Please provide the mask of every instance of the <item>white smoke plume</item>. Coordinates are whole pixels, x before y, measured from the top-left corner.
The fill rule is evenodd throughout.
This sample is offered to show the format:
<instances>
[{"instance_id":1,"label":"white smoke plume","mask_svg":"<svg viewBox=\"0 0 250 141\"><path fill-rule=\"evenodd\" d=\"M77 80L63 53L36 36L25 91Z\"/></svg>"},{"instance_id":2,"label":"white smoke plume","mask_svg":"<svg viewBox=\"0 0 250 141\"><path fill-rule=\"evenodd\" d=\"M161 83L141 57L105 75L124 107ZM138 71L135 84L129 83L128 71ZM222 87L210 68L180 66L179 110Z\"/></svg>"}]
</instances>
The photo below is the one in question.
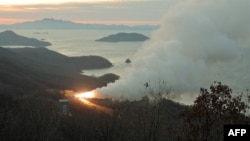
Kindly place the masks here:
<instances>
[{"instance_id":1,"label":"white smoke plume","mask_svg":"<svg viewBox=\"0 0 250 141\"><path fill-rule=\"evenodd\" d=\"M180 98L188 98L192 94L196 94L199 92L199 88L208 82L209 72L209 68L219 61L228 61L240 55L239 47L244 47L249 45L248 41L250 26L248 14L250 11L249 7L250 5L250 0L242 0L238 1L234 0L182 0L169 8L162 20L162 23L159 29L153 33L151 39L144 44L138 51L133 59L131 68L127 70L125 75L120 77L121 79L105 87L95 90L104 97L113 97L118 98L122 97L128 99L140 99L145 93L144 83L150 81L151 84L156 84L160 81L165 81L167 86L171 87L174 92L181 101L186 101Z\"/></svg>"}]
</instances>

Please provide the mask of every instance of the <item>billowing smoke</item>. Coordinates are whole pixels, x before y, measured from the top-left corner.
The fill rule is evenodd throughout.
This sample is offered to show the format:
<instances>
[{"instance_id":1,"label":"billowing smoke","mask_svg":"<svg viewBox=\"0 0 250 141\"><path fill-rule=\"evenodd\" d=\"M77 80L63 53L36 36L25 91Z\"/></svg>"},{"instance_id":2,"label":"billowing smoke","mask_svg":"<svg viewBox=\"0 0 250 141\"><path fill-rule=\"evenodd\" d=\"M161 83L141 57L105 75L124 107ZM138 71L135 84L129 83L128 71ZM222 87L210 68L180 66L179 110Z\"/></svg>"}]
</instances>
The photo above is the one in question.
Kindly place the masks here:
<instances>
[{"instance_id":1,"label":"billowing smoke","mask_svg":"<svg viewBox=\"0 0 250 141\"><path fill-rule=\"evenodd\" d=\"M162 23L159 29L153 33L151 39L145 43L138 51L133 59L131 68L127 70L123 77L121 75L121 79L103 88L95 90L104 97L109 97L133 99L140 99L145 93L145 89L144 84L150 81L151 84L158 84L159 81L165 81L167 86L171 88L179 100L185 101L185 98L189 97L199 92L199 88L209 83L209 68L218 62L229 61L240 55L239 47L249 46L248 40L250 27L248 14L250 11L249 7L250 5L250 0L242 0L238 1L234 0L181 0L176 5L172 6L168 9L166 15L162 18Z\"/></svg>"}]
</instances>

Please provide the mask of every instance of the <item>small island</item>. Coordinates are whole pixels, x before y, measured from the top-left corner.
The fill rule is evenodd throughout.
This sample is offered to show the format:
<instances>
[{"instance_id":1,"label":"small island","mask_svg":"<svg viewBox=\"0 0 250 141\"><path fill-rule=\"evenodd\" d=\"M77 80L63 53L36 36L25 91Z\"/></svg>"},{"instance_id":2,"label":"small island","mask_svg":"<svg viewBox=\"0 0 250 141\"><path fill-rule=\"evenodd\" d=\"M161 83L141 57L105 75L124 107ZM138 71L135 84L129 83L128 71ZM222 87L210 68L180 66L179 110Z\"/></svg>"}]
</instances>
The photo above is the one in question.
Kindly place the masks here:
<instances>
[{"instance_id":1,"label":"small island","mask_svg":"<svg viewBox=\"0 0 250 141\"><path fill-rule=\"evenodd\" d=\"M130 62L131 64L131 60L130 59L126 59L125 63L129 64Z\"/></svg>"},{"instance_id":2,"label":"small island","mask_svg":"<svg viewBox=\"0 0 250 141\"><path fill-rule=\"evenodd\" d=\"M116 33L118 34L114 34L98 39L94 41L103 42L141 42L149 39L150 38L146 36L138 33Z\"/></svg>"},{"instance_id":3,"label":"small island","mask_svg":"<svg viewBox=\"0 0 250 141\"><path fill-rule=\"evenodd\" d=\"M33 38L30 38L19 35L14 32L10 30L6 30L6 31L0 33L0 46L23 46L40 47L44 47L49 46L52 44L46 41L41 41L37 39Z\"/></svg>"}]
</instances>

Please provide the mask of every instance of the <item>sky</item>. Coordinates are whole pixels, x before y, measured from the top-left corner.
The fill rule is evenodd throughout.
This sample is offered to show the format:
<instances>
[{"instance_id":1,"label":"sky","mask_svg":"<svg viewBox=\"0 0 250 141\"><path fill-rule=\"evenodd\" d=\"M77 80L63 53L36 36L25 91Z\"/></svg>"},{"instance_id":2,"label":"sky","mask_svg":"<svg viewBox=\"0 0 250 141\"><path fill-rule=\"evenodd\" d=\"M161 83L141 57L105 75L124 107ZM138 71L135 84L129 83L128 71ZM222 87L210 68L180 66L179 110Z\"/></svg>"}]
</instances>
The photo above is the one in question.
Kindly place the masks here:
<instances>
[{"instance_id":1,"label":"sky","mask_svg":"<svg viewBox=\"0 0 250 141\"><path fill-rule=\"evenodd\" d=\"M166 12L169 6L173 4L175 0L0 0L0 24L9 24L38 20L45 18L53 18L58 19L67 20L79 23L109 24L114 24L137 25L158 25L162 17Z\"/></svg>"}]
</instances>

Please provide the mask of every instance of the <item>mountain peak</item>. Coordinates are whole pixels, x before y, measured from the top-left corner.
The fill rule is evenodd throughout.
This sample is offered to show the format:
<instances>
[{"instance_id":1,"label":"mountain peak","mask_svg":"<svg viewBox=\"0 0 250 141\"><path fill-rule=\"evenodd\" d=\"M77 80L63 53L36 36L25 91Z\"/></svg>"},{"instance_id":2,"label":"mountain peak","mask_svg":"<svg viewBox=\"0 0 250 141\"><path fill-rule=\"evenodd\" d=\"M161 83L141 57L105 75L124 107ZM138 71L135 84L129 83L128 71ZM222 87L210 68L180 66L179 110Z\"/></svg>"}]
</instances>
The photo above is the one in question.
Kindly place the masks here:
<instances>
[{"instance_id":1,"label":"mountain peak","mask_svg":"<svg viewBox=\"0 0 250 141\"><path fill-rule=\"evenodd\" d=\"M59 23L57 22L64 23L73 23L73 22L60 19L48 18L44 18L36 22L54 22Z\"/></svg>"},{"instance_id":2,"label":"mountain peak","mask_svg":"<svg viewBox=\"0 0 250 141\"><path fill-rule=\"evenodd\" d=\"M0 35L7 35L5 36L12 35L18 35L16 33L11 30L7 30L2 32L1 31Z\"/></svg>"},{"instance_id":3,"label":"mountain peak","mask_svg":"<svg viewBox=\"0 0 250 141\"><path fill-rule=\"evenodd\" d=\"M61 20L60 20L52 18L44 18L39 21L63 21Z\"/></svg>"},{"instance_id":4,"label":"mountain peak","mask_svg":"<svg viewBox=\"0 0 250 141\"><path fill-rule=\"evenodd\" d=\"M56 19L52 18L44 18L39 21L56 21Z\"/></svg>"}]
</instances>

